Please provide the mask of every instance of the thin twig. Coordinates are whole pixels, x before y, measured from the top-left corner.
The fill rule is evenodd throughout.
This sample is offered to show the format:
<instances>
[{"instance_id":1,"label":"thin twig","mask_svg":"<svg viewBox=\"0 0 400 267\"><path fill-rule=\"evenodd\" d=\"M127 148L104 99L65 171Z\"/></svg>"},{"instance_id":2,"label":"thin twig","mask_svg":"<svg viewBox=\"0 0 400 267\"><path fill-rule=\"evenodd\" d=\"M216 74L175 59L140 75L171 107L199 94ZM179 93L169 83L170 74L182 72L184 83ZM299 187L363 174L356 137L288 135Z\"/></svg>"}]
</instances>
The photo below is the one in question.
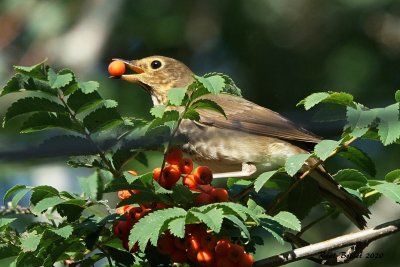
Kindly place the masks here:
<instances>
[{"instance_id":1,"label":"thin twig","mask_svg":"<svg viewBox=\"0 0 400 267\"><path fill-rule=\"evenodd\" d=\"M363 230L358 232L337 237L332 239L309 245L289 251L255 262L254 267L264 267L281 266L293 262L312 257L312 256L325 254L330 251L341 248L361 244L360 246L364 248L373 241L395 233L400 231L400 219L382 224L370 229ZM338 258L334 263L335 265L340 264L345 262L340 263ZM361 253L360 248L356 249L356 253ZM349 255L355 254L351 251L348 251Z\"/></svg>"}]
</instances>

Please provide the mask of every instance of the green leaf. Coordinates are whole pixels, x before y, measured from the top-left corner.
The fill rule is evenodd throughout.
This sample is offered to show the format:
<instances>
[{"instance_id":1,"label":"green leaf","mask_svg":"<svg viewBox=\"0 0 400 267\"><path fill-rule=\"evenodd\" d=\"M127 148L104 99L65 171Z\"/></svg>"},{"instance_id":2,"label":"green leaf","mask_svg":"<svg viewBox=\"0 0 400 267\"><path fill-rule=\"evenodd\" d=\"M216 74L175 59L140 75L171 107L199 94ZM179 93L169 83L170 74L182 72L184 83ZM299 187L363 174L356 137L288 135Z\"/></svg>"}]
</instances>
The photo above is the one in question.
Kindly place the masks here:
<instances>
[{"instance_id":1,"label":"green leaf","mask_svg":"<svg viewBox=\"0 0 400 267\"><path fill-rule=\"evenodd\" d=\"M282 246L284 244L283 233L283 229L280 224L273 220L271 219L267 219L267 218L261 220L261 224L262 228L269 232Z\"/></svg>"},{"instance_id":2,"label":"green leaf","mask_svg":"<svg viewBox=\"0 0 400 267\"><path fill-rule=\"evenodd\" d=\"M228 75L222 73L212 72L213 73L208 73L204 75L204 77L217 76L219 76L223 78L225 82L225 86L223 90L224 92L235 95L240 96L242 96L241 91L241 90Z\"/></svg>"},{"instance_id":3,"label":"green leaf","mask_svg":"<svg viewBox=\"0 0 400 267\"><path fill-rule=\"evenodd\" d=\"M292 230L299 231L301 230L301 223L297 217L293 214L289 212L283 211L282 211L277 214L278 215L273 216L273 220L277 221L278 223L287 228Z\"/></svg>"},{"instance_id":4,"label":"green leaf","mask_svg":"<svg viewBox=\"0 0 400 267\"><path fill-rule=\"evenodd\" d=\"M400 169L395 169L397 170L394 170L386 174L385 179L387 182L394 183L400 183Z\"/></svg>"},{"instance_id":5,"label":"green leaf","mask_svg":"<svg viewBox=\"0 0 400 267\"><path fill-rule=\"evenodd\" d=\"M364 174L356 170L352 169L343 169L339 171L334 175L333 176L336 181L343 186L351 189L356 190L366 185L368 181Z\"/></svg>"},{"instance_id":6,"label":"green leaf","mask_svg":"<svg viewBox=\"0 0 400 267\"><path fill-rule=\"evenodd\" d=\"M182 102L185 96L187 89L188 88L171 88L167 93L167 97L171 105L178 106L182 105Z\"/></svg>"},{"instance_id":7,"label":"green leaf","mask_svg":"<svg viewBox=\"0 0 400 267\"><path fill-rule=\"evenodd\" d=\"M353 131L352 136L356 137L360 137L365 134L368 130L368 127L375 121L377 114L377 110L375 109L370 110L366 109L363 105L357 104L355 108L353 107L347 107L346 115L348 124L347 122L346 128L350 127ZM354 130L358 130L355 133Z\"/></svg>"},{"instance_id":8,"label":"green leaf","mask_svg":"<svg viewBox=\"0 0 400 267\"><path fill-rule=\"evenodd\" d=\"M322 102L328 103L332 103L347 106L353 106L353 96L347 93L341 92L318 92L320 93L316 93L312 94L304 99L305 100L300 101L297 105L304 105L305 109L308 110L318 104Z\"/></svg>"},{"instance_id":9,"label":"green leaf","mask_svg":"<svg viewBox=\"0 0 400 267\"><path fill-rule=\"evenodd\" d=\"M26 185L22 185L18 184L16 185L15 185L8 190L6 192L3 197L3 203L5 203L6 199L7 199L13 194L23 189L27 188L27 186Z\"/></svg>"},{"instance_id":10,"label":"green leaf","mask_svg":"<svg viewBox=\"0 0 400 267\"><path fill-rule=\"evenodd\" d=\"M199 219L201 221L207 225L210 229L216 233L220 232L224 216L224 211L220 208L213 208L205 212L199 212L195 210L190 210L189 212Z\"/></svg>"},{"instance_id":11,"label":"green leaf","mask_svg":"<svg viewBox=\"0 0 400 267\"><path fill-rule=\"evenodd\" d=\"M367 173L372 176L376 176L376 170L374 161L363 151L360 149L356 147L351 146L346 148L346 150L342 150L337 154L343 158L344 158L361 168L361 170L366 172Z\"/></svg>"},{"instance_id":12,"label":"green leaf","mask_svg":"<svg viewBox=\"0 0 400 267\"><path fill-rule=\"evenodd\" d=\"M25 252L31 251L35 251L37 248L39 244L42 237L42 234L39 234L35 231L33 231L29 233L24 233L20 239L21 245L22 250Z\"/></svg>"},{"instance_id":13,"label":"green leaf","mask_svg":"<svg viewBox=\"0 0 400 267\"><path fill-rule=\"evenodd\" d=\"M3 228L3 227L8 225L15 221L18 218L0 218L0 229Z\"/></svg>"},{"instance_id":14,"label":"green leaf","mask_svg":"<svg viewBox=\"0 0 400 267\"><path fill-rule=\"evenodd\" d=\"M394 142L400 137L400 131L399 108L399 104L394 104L385 108L379 109L377 116L380 120L378 127L378 133L383 144L386 145L392 144Z\"/></svg>"},{"instance_id":15,"label":"green leaf","mask_svg":"<svg viewBox=\"0 0 400 267\"><path fill-rule=\"evenodd\" d=\"M38 112L30 116L23 124L20 130L21 133L28 133L53 128L62 128L73 131L77 132L81 132L80 126L73 122L70 117L66 114L53 113L43 112Z\"/></svg>"},{"instance_id":16,"label":"green leaf","mask_svg":"<svg viewBox=\"0 0 400 267\"><path fill-rule=\"evenodd\" d=\"M78 180L81 187L85 195L91 199L96 200L97 198L99 187L100 182L101 184L101 179L97 172L95 172L93 173L87 177L78 177Z\"/></svg>"},{"instance_id":17,"label":"green leaf","mask_svg":"<svg viewBox=\"0 0 400 267\"><path fill-rule=\"evenodd\" d=\"M118 112L113 108L109 108L104 107L97 109L86 116L83 120L83 122L86 128L92 133L107 129L114 127L123 123L123 121Z\"/></svg>"},{"instance_id":18,"label":"green leaf","mask_svg":"<svg viewBox=\"0 0 400 267\"><path fill-rule=\"evenodd\" d=\"M193 199L195 196L188 187L185 186L180 184L178 184L172 188L172 198L175 204L180 204L184 205L188 203L192 203Z\"/></svg>"},{"instance_id":19,"label":"green leaf","mask_svg":"<svg viewBox=\"0 0 400 267\"><path fill-rule=\"evenodd\" d=\"M140 249L144 251L148 242L155 246L157 245L157 241L161 233L166 230L169 222L173 219L186 216L187 212L183 209L175 207L155 211L147 215L139 220L133 227L130 233L129 238L129 243L132 245L138 242Z\"/></svg>"},{"instance_id":20,"label":"green leaf","mask_svg":"<svg viewBox=\"0 0 400 267\"><path fill-rule=\"evenodd\" d=\"M385 196L389 198L398 203L400 203L400 185L391 183L383 183L378 185L372 186L370 187L372 188L383 194Z\"/></svg>"},{"instance_id":21,"label":"green leaf","mask_svg":"<svg viewBox=\"0 0 400 267\"><path fill-rule=\"evenodd\" d=\"M14 195L14 197L12 199L12 207L16 207L22 198L29 192L30 192L31 189L29 188L25 188L20 190Z\"/></svg>"},{"instance_id":22,"label":"green leaf","mask_svg":"<svg viewBox=\"0 0 400 267\"><path fill-rule=\"evenodd\" d=\"M73 79L73 75L72 73L68 73L62 74L59 72L59 74L57 74L50 68L48 71L48 80L51 87L51 88L56 89L63 87L69 84Z\"/></svg>"},{"instance_id":23,"label":"green leaf","mask_svg":"<svg viewBox=\"0 0 400 267\"><path fill-rule=\"evenodd\" d=\"M171 234L175 235L176 237L183 238L185 237L185 217L179 217L170 221L168 225L168 229L170 230Z\"/></svg>"},{"instance_id":24,"label":"green leaf","mask_svg":"<svg viewBox=\"0 0 400 267\"><path fill-rule=\"evenodd\" d=\"M395 100L398 102L400 102L400 90L397 90L395 94Z\"/></svg>"},{"instance_id":25,"label":"green leaf","mask_svg":"<svg viewBox=\"0 0 400 267\"><path fill-rule=\"evenodd\" d=\"M104 107L109 108L114 108L118 106L118 102L114 100L110 99L105 99L107 100L103 100L102 102L104 106Z\"/></svg>"},{"instance_id":26,"label":"green leaf","mask_svg":"<svg viewBox=\"0 0 400 267\"><path fill-rule=\"evenodd\" d=\"M285 166L285 171L291 176L293 176L301 169L305 162L311 155L307 153L303 153L305 154L298 154L290 156L286 161Z\"/></svg>"},{"instance_id":27,"label":"green leaf","mask_svg":"<svg viewBox=\"0 0 400 267\"><path fill-rule=\"evenodd\" d=\"M46 59L41 62L35 65L29 67L23 66L14 66L14 68L17 73L21 74L34 78L42 80L45 80L46 78L46 68L47 68L44 63L48 60Z\"/></svg>"},{"instance_id":28,"label":"green leaf","mask_svg":"<svg viewBox=\"0 0 400 267\"><path fill-rule=\"evenodd\" d=\"M35 205L40 201L45 198L56 196L59 196L59 194L58 190L53 187L45 185L41 185L43 186L38 186L33 188L32 190L32 194L30 198L30 201L32 205Z\"/></svg>"},{"instance_id":29,"label":"green leaf","mask_svg":"<svg viewBox=\"0 0 400 267\"><path fill-rule=\"evenodd\" d=\"M33 207L32 212L35 214L39 214L46 210L59 204L64 202L66 201L62 199L58 196L56 196L52 197L46 198L40 201Z\"/></svg>"},{"instance_id":30,"label":"green leaf","mask_svg":"<svg viewBox=\"0 0 400 267\"><path fill-rule=\"evenodd\" d=\"M77 90L69 96L67 102L68 106L76 113L80 113L87 110L97 107L102 103L103 103L103 100L97 91L90 93L86 94L81 91L81 90Z\"/></svg>"},{"instance_id":31,"label":"green leaf","mask_svg":"<svg viewBox=\"0 0 400 267\"><path fill-rule=\"evenodd\" d=\"M85 82L78 82L78 86L84 94L88 94L98 90L97 89L99 88L99 83L95 81L89 81Z\"/></svg>"},{"instance_id":32,"label":"green leaf","mask_svg":"<svg viewBox=\"0 0 400 267\"><path fill-rule=\"evenodd\" d=\"M197 121L201 120L200 119L200 114L195 110L191 108L190 108L184 113L183 118L186 119Z\"/></svg>"},{"instance_id":33,"label":"green leaf","mask_svg":"<svg viewBox=\"0 0 400 267\"><path fill-rule=\"evenodd\" d=\"M157 105L155 106L150 109L150 113L155 117L158 118L162 118L164 114L166 107L165 105Z\"/></svg>"},{"instance_id":34,"label":"green leaf","mask_svg":"<svg viewBox=\"0 0 400 267\"><path fill-rule=\"evenodd\" d=\"M73 227L71 225L67 225L61 228L56 229L52 229L51 231L60 236L66 239L70 237L72 235L73 231Z\"/></svg>"},{"instance_id":35,"label":"green leaf","mask_svg":"<svg viewBox=\"0 0 400 267\"><path fill-rule=\"evenodd\" d=\"M20 74L16 74L15 76L11 78L3 88L1 92L0 96L3 96L10 93L22 91L26 90L31 91L41 91L48 94L52 96L56 96L57 92L53 89L52 89L48 83L41 80L36 79L27 77Z\"/></svg>"},{"instance_id":36,"label":"green leaf","mask_svg":"<svg viewBox=\"0 0 400 267\"><path fill-rule=\"evenodd\" d=\"M259 177L255 180L254 187L255 191L257 192L261 191L260 190L264 185L278 170L275 170L271 171L265 172L258 176Z\"/></svg>"},{"instance_id":37,"label":"green leaf","mask_svg":"<svg viewBox=\"0 0 400 267\"><path fill-rule=\"evenodd\" d=\"M221 114L226 118L226 115L222 107L215 102L211 100L207 99L200 99L191 104L191 106L190 107L194 109L206 109L215 111Z\"/></svg>"},{"instance_id":38,"label":"green leaf","mask_svg":"<svg viewBox=\"0 0 400 267\"><path fill-rule=\"evenodd\" d=\"M215 76L211 76L204 78L205 77L195 76L196 80L202 84L207 90L208 92L216 94L222 92L225 86L225 81L222 77L218 75L213 75Z\"/></svg>"},{"instance_id":39,"label":"green leaf","mask_svg":"<svg viewBox=\"0 0 400 267\"><path fill-rule=\"evenodd\" d=\"M243 222L237 217L233 215L225 215L224 217L233 223L237 226L238 226L240 230L244 233L246 237L250 239L251 237L249 232L247 228Z\"/></svg>"},{"instance_id":40,"label":"green leaf","mask_svg":"<svg viewBox=\"0 0 400 267\"><path fill-rule=\"evenodd\" d=\"M339 147L340 143L339 141L331 140L323 140L317 144L314 149L314 151L315 155L323 161L324 161Z\"/></svg>"},{"instance_id":41,"label":"green leaf","mask_svg":"<svg viewBox=\"0 0 400 267\"><path fill-rule=\"evenodd\" d=\"M35 97L27 97L18 100L11 105L8 109L5 115L3 122L3 126L11 119L17 116L31 112L42 111L63 113L68 111L61 105L55 102L48 99Z\"/></svg>"}]
</instances>

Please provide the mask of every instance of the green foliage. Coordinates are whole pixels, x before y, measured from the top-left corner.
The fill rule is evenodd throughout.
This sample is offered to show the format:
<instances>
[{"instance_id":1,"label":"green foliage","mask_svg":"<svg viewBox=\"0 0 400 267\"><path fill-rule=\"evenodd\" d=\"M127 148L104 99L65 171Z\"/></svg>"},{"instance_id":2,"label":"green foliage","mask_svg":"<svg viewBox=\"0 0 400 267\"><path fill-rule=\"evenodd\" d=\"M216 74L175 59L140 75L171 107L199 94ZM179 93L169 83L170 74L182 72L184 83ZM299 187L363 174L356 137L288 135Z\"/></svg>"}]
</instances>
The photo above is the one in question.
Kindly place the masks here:
<instances>
[{"instance_id":1,"label":"green foliage","mask_svg":"<svg viewBox=\"0 0 400 267\"><path fill-rule=\"evenodd\" d=\"M309 214L311 208L323 201L319 192L320 184L309 176L300 181L290 177L309 168L316 168L329 158L338 155L352 163L356 169L342 169L332 176L335 180L367 205L371 205L383 196L400 203L400 169L386 173L385 180L371 180L377 174L373 160L364 152L351 144L357 139L367 138L379 141L384 145L398 144L400 135L399 103L382 108L370 109L356 102L350 94L341 92L322 92L313 94L300 102L307 110L315 106L333 105L346 110L346 123L341 141L324 140L317 144L311 152L289 156L284 167L262 173L254 180L228 179L230 201L197 206L193 203L199 193L183 185L181 180L171 188L165 188L153 179L152 171L135 176L125 170L126 163L133 160L147 164L145 152L150 149L167 152L183 119L201 121L200 110L207 109L226 116L222 107L207 98L207 94L228 93L241 96L241 91L227 75L214 73L194 77L194 82L186 88L174 88L167 93L168 103L154 107L149 111L153 118L148 121L134 118L122 118L116 109L118 102L101 97L99 84L94 81L78 81L72 70L64 69L57 72L43 62L31 67L15 66L16 75L9 80L2 90L0 96L29 90L31 94L14 101L8 109L3 120L3 126L7 126L10 120L19 116L26 116L21 128L22 133L59 128L56 135L44 141L38 148L45 148L46 153L63 150L71 157L68 163L74 167L83 167L93 169L92 175L77 178L83 191L80 195L58 190L50 186L43 185L34 187L17 185L8 190L3 199L9 210L0 215L0 241L6 245L0 247L0 263L5 262L12 266L50 266L74 258L73 266L91 266L105 258L119 266L143 266L151 264L156 259L165 265L168 261L154 250L158 240L167 230L176 237L185 238L187 225L201 224L218 237L227 236L239 244L245 244L247 251L255 251L255 244L261 244L256 233L262 230L270 234L280 243L285 243L284 232L301 232L301 220ZM129 235L130 248L137 242L141 252L130 254L114 235L114 225L133 218L118 214L103 199L104 193L115 192L125 189L130 195L118 203L117 207L133 206L145 213L134 224ZM41 218L32 222L20 232L13 227L17 219L13 215L19 211ZM30 206L24 209L18 205L24 197L29 198ZM81 155L72 149L78 147L86 152ZM252 192L244 197L236 197L247 190ZM397 90L394 98L399 102L400 94Z\"/></svg>"}]
</instances>

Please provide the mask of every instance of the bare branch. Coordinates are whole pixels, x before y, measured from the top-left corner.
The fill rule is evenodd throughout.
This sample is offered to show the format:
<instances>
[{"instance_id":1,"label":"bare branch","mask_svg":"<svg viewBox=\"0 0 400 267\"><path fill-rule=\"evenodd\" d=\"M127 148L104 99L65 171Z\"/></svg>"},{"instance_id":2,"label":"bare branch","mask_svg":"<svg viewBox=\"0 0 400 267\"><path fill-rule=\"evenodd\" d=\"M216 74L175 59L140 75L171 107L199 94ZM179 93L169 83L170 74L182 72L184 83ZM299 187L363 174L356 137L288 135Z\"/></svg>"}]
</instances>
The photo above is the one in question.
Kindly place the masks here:
<instances>
[{"instance_id":1,"label":"bare branch","mask_svg":"<svg viewBox=\"0 0 400 267\"><path fill-rule=\"evenodd\" d=\"M255 262L254 267L263 267L280 266L303 259L310 258L313 256L320 255L336 249L350 246L354 246L345 253L333 258L331 261L323 260L312 258L313 261L319 261L320 264L333 265L343 264L350 261L366 247L369 243L373 241L400 231L400 219L379 225L371 229L368 229L357 232L341 236L328 240L299 248L274 256Z\"/></svg>"}]
</instances>

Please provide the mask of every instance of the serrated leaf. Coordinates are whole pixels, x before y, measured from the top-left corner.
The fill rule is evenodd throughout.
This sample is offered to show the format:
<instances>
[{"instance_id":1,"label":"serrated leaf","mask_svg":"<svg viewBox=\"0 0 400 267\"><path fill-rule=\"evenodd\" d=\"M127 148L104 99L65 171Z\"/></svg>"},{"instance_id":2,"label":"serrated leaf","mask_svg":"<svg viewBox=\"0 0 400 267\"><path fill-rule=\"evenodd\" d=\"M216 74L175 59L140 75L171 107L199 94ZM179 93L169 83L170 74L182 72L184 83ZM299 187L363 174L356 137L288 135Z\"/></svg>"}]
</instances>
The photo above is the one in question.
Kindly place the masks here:
<instances>
[{"instance_id":1,"label":"serrated leaf","mask_svg":"<svg viewBox=\"0 0 400 267\"><path fill-rule=\"evenodd\" d=\"M385 179L387 182L394 183L400 183L400 169L395 169L397 170L394 170L390 172L385 175Z\"/></svg>"},{"instance_id":2,"label":"serrated leaf","mask_svg":"<svg viewBox=\"0 0 400 267\"><path fill-rule=\"evenodd\" d=\"M224 218L225 218L233 223L237 226L238 226L240 230L244 233L246 237L250 239L251 237L249 232L247 228L243 222L237 217L233 215L225 215Z\"/></svg>"},{"instance_id":3,"label":"serrated leaf","mask_svg":"<svg viewBox=\"0 0 400 267\"><path fill-rule=\"evenodd\" d=\"M48 71L48 80L51 87L51 88L56 89L63 87L69 84L73 79L73 73L57 74L50 68Z\"/></svg>"},{"instance_id":4,"label":"serrated leaf","mask_svg":"<svg viewBox=\"0 0 400 267\"><path fill-rule=\"evenodd\" d=\"M103 100L103 102L102 102L104 106L104 107L109 108L114 108L118 106L118 102L114 100L110 99L105 99L107 100Z\"/></svg>"},{"instance_id":5,"label":"serrated leaf","mask_svg":"<svg viewBox=\"0 0 400 267\"><path fill-rule=\"evenodd\" d=\"M81 187L85 195L91 199L96 200L97 198L100 181L99 182L100 178L96 171L87 177L78 177L78 180Z\"/></svg>"},{"instance_id":6,"label":"serrated leaf","mask_svg":"<svg viewBox=\"0 0 400 267\"><path fill-rule=\"evenodd\" d=\"M314 93L308 96L303 100L298 103L297 105L303 104L306 110L308 110L314 106L321 102L325 99L329 97L329 93L324 92L320 92L318 93Z\"/></svg>"},{"instance_id":7,"label":"serrated leaf","mask_svg":"<svg viewBox=\"0 0 400 267\"><path fill-rule=\"evenodd\" d=\"M347 93L341 92L334 92L328 91L330 92L321 92L312 94L304 99L305 100L300 101L297 105L299 105L303 104L306 110L308 110L314 106L322 102L327 103L331 103L346 106L354 106L353 100L353 96Z\"/></svg>"},{"instance_id":8,"label":"serrated leaf","mask_svg":"<svg viewBox=\"0 0 400 267\"><path fill-rule=\"evenodd\" d=\"M318 158L319 158L323 161L324 161L337 149L340 144L340 142L339 141L331 140L323 140L317 144L314 149L314 152Z\"/></svg>"},{"instance_id":9,"label":"serrated leaf","mask_svg":"<svg viewBox=\"0 0 400 267\"><path fill-rule=\"evenodd\" d=\"M83 120L84 126L92 133L99 132L97 131L108 129L114 127L123 123L123 121L116 109L112 108L100 107L102 108L97 109L86 116Z\"/></svg>"},{"instance_id":10,"label":"serrated leaf","mask_svg":"<svg viewBox=\"0 0 400 267\"><path fill-rule=\"evenodd\" d=\"M340 184L345 187L348 188L355 190L359 189L361 187L366 185L368 181L364 174L356 170L352 169L345 169L338 171L334 176L333 174L334 179Z\"/></svg>"},{"instance_id":11,"label":"serrated leaf","mask_svg":"<svg viewBox=\"0 0 400 267\"><path fill-rule=\"evenodd\" d=\"M12 207L16 207L20 201L27 193L31 191L31 189L29 188L25 188L20 190L14 195L14 197L12 199L11 204L12 202Z\"/></svg>"},{"instance_id":12,"label":"serrated leaf","mask_svg":"<svg viewBox=\"0 0 400 267\"><path fill-rule=\"evenodd\" d=\"M8 225L15 221L18 218L0 218L0 230L3 227Z\"/></svg>"},{"instance_id":13,"label":"serrated leaf","mask_svg":"<svg viewBox=\"0 0 400 267\"><path fill-rule=\"evenodd\" d=\"M297 217L293 214L289 212L283 211L282 211L277 214L278 215L273 216L273 220L277 221L278 223L287 228L292 230L299 231L301 230L301 223Z\"/></svg>"},{"instance_id":14,"label":"serrated leaf","mask_svg":"<svg viewBox=\"0 0 400 267\"><path fill-rule=\"evenodd\" d=\"M28 187L26 185L22 185L18 184L16 185L15 185L6 191L6 192L3 197L3 203L5 203L6 199L7 199L13 194L16 192L26 188Z\"/></svg>"},{"instance_id":15,"label":"serrated leaf","mask_svg":"<svg viewBox=\"0 0 400 267\"><path fill-rule=\"evenodd\" d=\"M400 131L399 108L399 104L394 104L384 108L378 110L377 116L380 120L378 127L378 133L383 144L386 145L392 144L394 142L400 137Z\"/></svg>"},{"instance_id":16,"label":"serrated leaf","mask_svg":"<svg viewBox=\"0 0 400 267\"><path fill-rule=\"evenodd\" d=\"M161 233L166 230L169 222L173 219L186 216L187 212L183 209L175 207L155 211L147 215L139 220L133 227L130 233L129 238L129 243L132 245L138 242L140 248L143 252L146 247L148 242L155 246L157 245L157 241Z\"/></svg>"},{"instance_id":17,"label":"serrated leaf","mask_svg":"<svg viewBox=\"0 0 400 267\"><path fill-rule=\"evenodd\" d=\"M171 105L178 106L182 105L182 102L185 96L187 89L188 88L171 88L167 93L167 97Z\"/></svg>"},{"instance_id":18,"label":"serrated leaf","mask_svg":"<svg viewBox=\"0 0 400 267\"><path fill-rule=\"evenodd\" d=\"M254 184L254 188L256 192L259 192L260 190L264 185L278 170L275 170L271 171L265 172L258 176Z\"/></svg>"},{"instance_id":19,"label":"serrated leaf","mask_svg":"<svg viewBox=\"0 0 400 267\"><path fill-rule=\"evenodd\" d=\"M185 204L190 203L193 201L194 195L189 188L183 185L178 184L172 188L172 194L171 196L175 204Z\"/></svg>"},{"instance_id":20,"label":"serrated leaf","mask_svg":"<svg viewBox=\"0 0 400 267\"><path fill-rule=\"evenodd\" d=\"M363 151L360 149L356 147L351 146L346 148L346 150L343 150L338 153L338 155L344 158L361 168L361 170L366 172L367 173L372 176L376 176L376 170L374 161Z\"/></svg>"},{"instance_id":21,"label":"serrated leaf","mask_svg":"<svg viewBox=\"0 0 400 267\"><path fill-rule=\"evenodd\" d=\"M52 96L56 96L57 92L53 89L50 86L47 82L40 80L21 75L22 74L16 74L15 76L11 78L3 88L1 92L0 96L3 96L10 93L22 91L26 90L31 91L41 91Z\"/></svg>"},{"instance_id":22,"label":"serrated leaf","mask_svg":"<svg viewBox=\"0 0 400 267\"><path fill-rule=\"evenodd\" d=\"M78 82L78 86L84 94L88 94L98 90L97 89L99 88L99 83L95 81L89 81L85 82Z\"/></svg>"},{"instance_id":23,"label":"serrated leaf","mask_svg":"<svg viewBox=\"0 0 400 267\"><path fill-rule=\"evenodd\" d=\"M211 100L207 99L200 99L191 104L191 106L190 107L196 110L197 109L206 109L215 111L221 114L226 118L226 115L222 107L215 102Z\"/></svg>"},{"instance_id":24,"label":"serrated leaf","mask_svg":"<svg viewBox=\"0 0 400 267\"><path fill-rule=\"evenodd\" d=\"M62 199L58 196L53 196L55 197L51 197L43 199L40 201L33 207L32 212L35 214L39 214L46 210L59 204L64 202L66 201Z\"/></svg>"},{"instance_id":25,"label":"serrated leaf","mask_svg":"<svg viewBox=\"0 0 400 267\"><path fill-rule=\"evenodd\" d=\"M243 220L248 220L250 219L257 223L259 222L259 219L256 213L255 213L251 210L245 206L242 205L238 203L228 202L220 202L222 203L217 203L205 205L194 209L204 213L205 212L209 210L214 208L218 208L223 209L225 215L231 214L239 217Z\"/></svg>"},{"instance_id":26,"label":"serrated leaf","mask_svg":"<svg viewBox=\"0 0 400 267\"><path fill-rule=\"evenodd\" d=\"M14 66L15 71L20 74L21 74L34 78L44 80L46 79L45 71L46 73L46 67L44 63L48 60L46 59L41 62L32 66L26 67L28 66Z\"/></svg>"},{"instance_id":27,"label":"serrated leaf","mask_svg":"<svg viewBox=\"0 0 400 267\"><path fill-rule=\"evenodd\" d=\"M369 110L359 104L357 104L355 108L353 107L347 107L346 115L347 119L347 123L346 128L349 127L354 131L350 134L355 137L360 137L365 134L368 130L369 126L375 121L377 114L377 110L375 109Z\"/></svg>"},{"instance_id":28,"label":"serrated leaf","mask_svg":"<svg viewBox=\"0 0 400 267\"><path fill-rule=\"evenodd\" d=\"M222 209L218 208L213 208L205 212L198 212L194 210L188 211L209 227L213 232L218 233L220 232L224 216L224 213Z\"/></svg>"},{"instance_id":29,"label":"serrated leaf","mask_svg":"<svg viewBox=\"0 0 400 267\"><path fill-rule=\"evenodd\" d=\"M8 109L4 117L3 126L11 119L17 116L31 112L42 111L63 113L68 111L61 105L55 102L48 99L35 97L25 97L27 98L20 99L12 104Z\"/></svg>"},{"instance_id":30,"label":"serrated leaf","mask_svg":"<svg viewBox=\"0 0 400 267\"><path fill-rule=\"evenodd\" d=\"M90 93L86 94L84 93L80 90L76 90L75 92L71 94L68 98L67 103L70 108L77 113L81 113L82 112L96 107L100 105L103 101L103 100L97 91Z\"/></svg>"},{"instance_id":31,"label":"serrated leaf","mask_svg":"<svg viewBox=\"0 0 400 267\"><path fill-rule=\"evenodd\" d=\"M242 96L241 91L241 89L237 87L233 80L227 75L222 73L212 72L213 73L208 73L204 75L204 77L217 76L219 76L223 78L225 82L225 86L223 90L224 92L235 95L240 96Z\"/></svg>"},{"instance_id":32,"label":"serrated leaf","mask_svg":"<svg viewBox=\"0 0 400 267\"><path fill-rule=\"evenodd\" d=\"M32 188L32 194L30 198L30 200L31 204L35 205L40 201L45 198L56 196L59 196L59 194L58 190L53 187L45 185L41 185L43 186L39 186Z\"/></svg>"},{"instance_id":33,"label":"serrated leaf","mask_svg":"<svg viewBox=\"0 0 400 267\"><path fill-rule=\"evenodd\" d=\"M66 239L71 236L73 231L73 227L71 225L67 225L61 228L55 229L51 229L51 231L60 236Z\"/></svg>"},{"instance_id":34,"label":"serrated leaf","mask_svg":"<svg viewBox=\"0 0 400 267\"><path fill-rule=\"evenodd\" d=\"M39 244L42 237L42 234L39 234L35 231L33 231L29 233L24 233L22 237L20 238L21 246L22 250L25 252L31 251L35 251L37 248Z\"/></svg>"},{"instance_id":35,"label":"serrated leaf","mask_svg":"<svg viewBox=\"0 0 400 267\"><path fill-rule=\"evenodd\" d=\"M30 116L23 124L20 130L21 133L27 133L44 130L52 128L62 128L73 131L77 132L81 132L80 126L73 122L70 117L66 114L53 113L43 112L38 112Z\"/></svg>"},{"instance_id":36,"label":"serrated leaf","mask_svg":"<svg viewBox=\"0 0 400 267\"><path fill-rule=\"evenodd\" d=\"M188 119L196 121L199 121L200 119L200 114L195 110L191 108L190 108L184 113L183 117L184 119Z\"/></svg>"},{"instance_id":37,"label":"serrated leaf","mask_svg":"<svg viewBox=\"0 0 400 267\"><path fill-rule=\"evenodd\" d=\"M283 228L275 221L271 219L263 219L262 218L261 223L262 228L269 232L279 243L283 245L284 244L283 233Z\"/></svg>"},{"instance_id":38,"label":"serrated leaf","mask_svg":"<svg viewBox=\"0 0 400 267\"><path fill-rule=\"evenodd\" d=\"M395 100L398 102L400 102L400 90L397 90L395 94Z\"/></svg>"},{"instance_id":39,"label":"serrated leaf","mask_svg":"<svg viewBox=\"0 0 400 267\"><path fill-rule=\"evenodd\" d=\"M168 228L173 235L180 238L184 238L185 236L185 222L186 218L184 217L179 217L170 221L168 225Z\"/></svg>"},{"instance_id":40,"label":"serrated leaf","mask_svg":"<svg viewBox=\"0 0 400 267\"><path fill-rule=\"evenodd\" d=\"M162 118L165 111L166 107L165 105L157 105L153 107L150 110L150 115L151 113L154 117L158 118Z\"/></svg>"},{"instance_id":41,"label":"serrated leaf","mask_svg":"<svg viewBox=\"0 0 400 267\"><path fill-rule=\"evenodd\" d=\"M285 171L291 176L293 176L301 169L305 162L311 155L307 153L302 153L304 154L299 154L293 155L288 158L285 163Z\"/></svg>"},{"instance_id":42,"label":"serrated leaf","mask_svg":"<svg viewBox=\"0 0 400 267\"><path fill-rule=\"evenodd\" d=\"M205 77L195 76L196 80L202 84L207 90L208 92L216 94L222 92L225 86L225 81L222 77L218 75L214 75L214 76Z\"/></svg>"},{"instance_id":43,"label":"serrated leaf","mask_svg":"<svg viewBox=\"0 0 400 267\"><path fill-rule=\"evenodd\" d=\"M398 203L400 203L400 185L391 183L383 183L378 185L372 186L370 187L372 188L383 194L385 196Z\"/></svg>"}]
</instances>

